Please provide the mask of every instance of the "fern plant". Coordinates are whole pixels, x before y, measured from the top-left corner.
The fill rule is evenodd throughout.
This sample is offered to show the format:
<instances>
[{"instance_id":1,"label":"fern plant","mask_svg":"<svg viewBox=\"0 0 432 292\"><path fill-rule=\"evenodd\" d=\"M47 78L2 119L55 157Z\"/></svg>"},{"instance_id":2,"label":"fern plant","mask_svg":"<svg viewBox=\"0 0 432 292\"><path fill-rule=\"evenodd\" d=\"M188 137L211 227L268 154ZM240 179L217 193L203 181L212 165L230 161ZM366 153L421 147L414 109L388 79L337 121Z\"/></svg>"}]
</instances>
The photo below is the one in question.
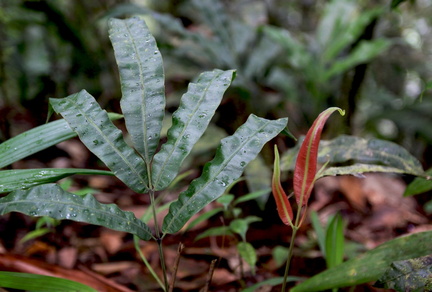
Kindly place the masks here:
<instances>
[{"instance_id":1,"label":"fern plant","mask_svg":"<svg viewBox=\"0 0 432 292\"><path fill-rule=\"evenodd\" d=\"M191 217L211 202L221 196L229 185L241 175L246 165L257 156L264 144L274 137L286 127L287 119L269 120L250 115L248 119L232 136L222 139L214 158L204 166L201 176L191 182L187 190L179 194L178 199L172 203L161 225L157 222L155 200L158 191L166 189L178 174L182 164L194 145L202 136L222 99L224 93L235 77L235 70L215 70L202 73L183 95L179 106L172 116L172 126L167 133L167 141L158 150L165 109L164 76L162 58L155 41L144 21L137 17L125 20L111 19L109 31L120 73L122 96L120 103L127 129L133 145L127 145L121 131L112 123L109 115L99 105L93 96L84 90L65 98L49 100L54 111L62 115L63 120L53 122L24 133L0 145L0 158L2 167L35 152L77 135L85 146L99 158L111 171L76 169L53 169L5 170L0 172L0 192L12 192L0 200L0 214L16 211L32 216L47 216L58 219L66 219L94 224L134 234L143 240L156 240L159 245L159 252L165 280L159 282L166 291L168 286L163 255L162 241L165 236L179 231ZM155 227L152 231L144 222L113 204L100 204L92 195L80 196L69 193L53 182L73 174L95 174L114 175L135 192L150 196Z\"/></svg>"}]
</instances>

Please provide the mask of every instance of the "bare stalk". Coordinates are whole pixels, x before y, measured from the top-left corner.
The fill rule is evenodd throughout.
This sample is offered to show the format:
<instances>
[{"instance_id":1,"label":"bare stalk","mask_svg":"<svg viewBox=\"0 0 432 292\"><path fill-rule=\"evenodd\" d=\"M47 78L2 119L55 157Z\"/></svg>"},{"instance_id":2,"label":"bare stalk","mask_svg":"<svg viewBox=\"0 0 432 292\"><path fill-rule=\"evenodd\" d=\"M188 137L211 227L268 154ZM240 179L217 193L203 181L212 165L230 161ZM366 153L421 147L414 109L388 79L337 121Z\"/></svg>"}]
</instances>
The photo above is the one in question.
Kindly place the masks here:
<instances>
[{"instance_id":1,"label":"bare stalk","mask_svg":"<svg viewBox=\"0 0 432 292\"><path fill-rule=\"evenodd\" d=\"M181 254L184 248L184 244L183 243L179 243L179 244L176 257L175 262L172 273L172 277L169 289L169 292L171 292L173 291L176 279L178 268L180 260Z\"/></svg>"},{"instance_id":2,"label":"bare stalk","mask_svg":"<svg viewBox=\"0 0 432 292\"><path fill-rule=\"evenodd\" d=\"M163 249L162 240L157 219L156 207L154 195L154 191L150 189L150 195L152 211L154 220L155 230L156 239L158 246L158 250L160 261L161 266L163 274L164 282L164 291L168 291L169 287L167 278L167 274L164 256Z\"/></svg>"}]
</instances>

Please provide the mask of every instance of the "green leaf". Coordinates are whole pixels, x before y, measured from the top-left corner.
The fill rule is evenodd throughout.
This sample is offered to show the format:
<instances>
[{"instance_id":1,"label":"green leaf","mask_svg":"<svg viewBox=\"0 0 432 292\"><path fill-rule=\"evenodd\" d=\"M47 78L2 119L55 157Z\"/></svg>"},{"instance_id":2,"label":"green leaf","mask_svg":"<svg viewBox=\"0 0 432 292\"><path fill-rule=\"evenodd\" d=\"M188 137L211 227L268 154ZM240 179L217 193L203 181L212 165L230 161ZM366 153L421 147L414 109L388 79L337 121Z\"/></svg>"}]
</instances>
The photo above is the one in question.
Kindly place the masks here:
<instances>
[{"instance_id":1,"label":"green leaf","mask_svg":"<svg viewBox=\"0 0 432 292\"><path fill-rule=\"evenodd\" d=\"M220 212L224 211L223 208L215 208L202 214L189 223L186 230L189 230L197 225L202 222L209 219L210 218Z\"/></svg>"},{"instance_id":2,"label":"green leaf","mask_svg":"<svg viewBox=\"0 0 432 292\"><path fill-rule=\"evenodd\" d=\"M427 179L420 177L414 179L407 187L404 193L404 196L411 196L427 192L431 190L432 190L432 178L431 180L432 174L432 168L426 171L426 175L428 176L428 179Z\"/></svg>"},{"instance_id":3,"label":"green leaf","mask_svg":"<svg viewBox=\"0 0 432 292\"><path fill-rule=\"evenodd\" d=\"M253 275L255 272L255 267L257 260L257 255L255 250L251 244L247 242L239 242L237 246L237 249L240 255L251 268Z\"/></svg>"},{"instance_id":4,"label":"green leaf","mask_svg":"<svg viewBox=\"0 0 432 292\"><path fill-rule=\"evenodd\" d=\"M202 233L198 235L195 239L195 241L197 241L204 238L214 236L224 236L233 235L228 226L221 226L219 227L215 227L208 229Z\"/></svg>"},{"instance_id":5,"label":"green leaf","mask_svg":"<svg viewBox=\"0 0 432 292\"><path fill-rule=\"evenodd\" d=\"M203 134L221 101L224 93L234 77L234 70L225 71L215 70L210 72L205 72L200 75L196 83L190 83L187 93L182 96L179 108L173 113L172 120L173 118L172 126L168 132L168 139L166 143L162 145L161 149L155 156L152 165L152 173L153 187L157 190L163 189L171 183L177 175L184 160L195 144Z\"/></svg>"},{"instance_id":6,"label":"green leaf","mask_svg":"<svg viewBox=\"0 0 432 292\"><path fill-rule=\"evenodd\" d=\"M343 50L348 48L349 45L353 45L361 36L361 35L372 21L380 16L385 10L381 8L366 10L359 12L360 8L353 2L350 4L338 2L334 2L328 5L329 10L326 16L331 16L326 20L334 23L331 38L327 44L322 56L324 63L333 61L341 54ZM337 9L330 10L332 6ZM353 54L355 50L349 53ZM334 14L332 16L328 14Z\"/></svg>"},{"instance_id":7,"label":"green leaf","mask_svg":"<svg viewBox=\"0 0 432 292\"><path fill-rule=\"evenodd\" d=\"M96 170L80 169L24 169L22 170L8 170L0 171L0 193L4 193L19 189L25 189L34 186L54 182L66 177L77 174L82 175L113 175L113 173L109 171Z\"/></svg>"},{"instance_id":8,"label":"green leaf","mask_svg":"<svg viewBox=\"0 0 432 292\"><path fill-rule=\"evenodd\" d=\"M401 292L409 291L413 292L432 291L432 256L428 256L406 260L393 262L390 267L379 280L375 283L374 287L392 289Z\"/></svg>"},{"instance_id":9,"label":"green leaf","mask_svg":"<svg viewBox=\"0 0 432 292\"><path fill-rule=\"evenodd\" d=\"M244 169L249 162L255 158L266 142L273 138L286 126L287 122L286 118L273 121L261 118L251 115L245 123L232 136L222 139L221 144L217 151L214 159L205 165L201 177L198 178L191 182L188 189L179 195L179 199L171 204L169 212L165 218L163 224L163 231L166 233L173 233L179 231L190 218L204 207L222 195L227 187L234 181L240 177Z\"/></svg>"},{"instance_id":10,"label":"green leaf","mask_svg":"<svg viewBox=\"0 0 432 292\"><path fill-rule=\"evenodd\" d=\"M387 40L383 39L379 39L371 41L362 41L351 53L351 54L344 58L335 62L329 69L325 71L324 82L336 75L344 72L352 68L357 65L361 64L366 63L385 51L390 47L391 42Z\"/></svg>"},{"instance_id":11,"label":"green leaf","mask_svg":"<svg viewBox=\"0 0 432 292\"><path fill-rule=\"evenodd\" d=\"M334 288L358 285L379 279L385 272L392 262L414 258L427 255L432 253L432 246L430 243L432 240L432 231L417 233L391 240L374 249L369 251L358 257L347 261L333 268L327 270L309 279L290 290L292 292L307 292L320 291Z\"/></svg>"},{"instance_id":12,"label":"green leaf","mask_svg":"<svg viewBox=\"0 0 432 292\"><path fill-rule=\"evenodd\" d=\"M261 221L262 219L256 216L249 216L245 218L234 219L230 224L229 227L231 231L240 235L243 241L246 241L246 234L251 223Z\"/></svg>"},{"instance_id":13,"label":"green leaf","mask_svg":"<svg viewBox=\"0 0 432 292\"><path fill-rule=\"evenodd\" d=\"M317 237L317 241L321 251L324 257L326 257L326 237L325 235L326 233L323 227L320 222L316 211L312 210L310 212L310 220Z\"/></svg>"},{"instance_id":14,"label":"green leaf","mask_svg":"<svg viewBox=\"0 0 432 292\"><path fill-rule=\"evenodd\" d=\"M92 96L84 90L67 98L59 99L50 99L50 102L56 112L62 115L77 134L86 147L102 160L114 173L115 175L133 190L139 193L146 193L148 180L145 163L139 155L131 148L126 143L123 138L122 133L109 119L105 111L103 111Z\"/></svg>"},{"instance_id":15,"label":"green leaf","mask_svg":"<svg viewBox=\"0 0 432 292\"><path fill-rule=\"evenodd\" d=\"M265 189L257 191L244 195L236 199L235 200L233 204L234 206L240 203L246 202L252 200L254 200L261 197L262 196L267 194L272 190L269 188L267 189Z\"/></svg>"},{"instance_id":16,"label":"green leaf","mask_svg":"<svg viewBox=\"0 0 432 292\"><path fill-rule=\"evenodd\" d=\"M225 194L221 196L216 200L217 202L218 203L223 205L225 211L227 211L229 206L233 201L235 197L233 194Z\"/></svg>"},{"instance_id":17,"label":"green leaf","mask_svg":"<svg viewBox=\"0 0 432 292\"><path fill-rule=\"evenodd\" d=\"M328 225L326 233L325 253L325 257L327 265L327 268L331 268L337 266L343 262L344 252L344 225L343 220L340 214L336 214L331 220Z\"/></svg>"},{"instance_id":18,"label":"green leaf","mask_svg":"<svg viewBox=\"0 0 432 292\"><path fill-rule=\"evenodd\" d=\"M156 42L146 25L145 21L137 17L123 20L117 19L111 19L109 23L109 35L114 48L115 55L120 74L122 95L121 106L124 116L127 128L135 148L149 165L159 143L160 135L165 109L164 78L163 64L161 55L156 45Z\"/></svg>"},{"instance_id":19,"label":"green leaf","mask_svg":"<svg viewBox=\"0 0 432 292\"><path fill-rule=\"evenodd\" d=\"M406 1L407 0L392 0L391 5L391 9L395 9L396 8L402 3Z\"/></svg>"},{"instance_id":20,"label":"green leaf","mask_svg":"<svg viewBox=\"0 0 432 292\"><path fill-rule=\"evenodd\" d=\"M262 155L258 155L257 158L250 162L245 169L245 177L248 190L253 194L257 196L250 199L256 199L259 207L263 210L270 194L271 190L272 172L270 168L263 159ZM243 199L249 200L248 195L238 198L240 199L245 198Z\"/></svg>"},{"instance_id":21,"label":"green leaf","mask_svg":"<svg viewBox=\"0 0 432 292\"><path fill-rule=\"evenodd\" d=\"M63 141L67 140L76 136L76 134L64 119L60 119L37 127L22 133L0 144L0 168L2 168L13 163L14 162L24 158ZM113 113L108 113L111 120L119 119L123 116L121 115Z\"/></svg>"},{"instance_id":22,"label":"green leaf","mask_svg":"<svg viewBox=\"0 0 432 292\"><path fill-rule=\"evenodd\" d=\"M318 162L322 164L328 163L329 168L320 174L320 177L347 174L352 174L368 172L391 172L402 173L425 177L424 171L420 162L406 150L402 147L394 143L388 141L377 139L367 139L346 135L342 135L332 140L321 141L318 156ZM281 166L282 170L286 170L293 169L299 145L302 139L296 146L285 153L281 160ZM335 164L339 167L329 167Z\"/></svg>"},{"instance_id":23,"label":"green leaf","mask_svg":"<svg viewBox=\"0 0 432 292\"><path fill-rule=\"evenodd\" d=\"M83 222L103 226L112 229L129 233L134 234L144 240L149 240L152 236L150 229L145 224L135 217L133 213L121 210L114 204L100 204L92 195L80 196L65 191L56 184L46 184L34 187L28 190L17 190L0 199L0 216L10 212L18 212L33 216L46 216L57 219L66 219L79 222Z\"/></svg>"},{"instance_id":24,"label":"green leaf","mask_svg":"<svg viewBox=\"0 0 432 292\"><path fill-rule=\"evenodd\" d=\"M272 278L262 281L251 286L245 289L241 290L243 292L251 292L260 291L259 288L266 285L275 286L281 284L283 284L282 283L284 279L283 277L278 277L276 278ZM289 282L300 281L304 279L300 277L298 277L288 276L286 281Z\"/></svg>"},{"instance_id":25,"label":"green leaf","mask_svg":"<svg viewBox=\"0 0 432 292\"><path fill-rule=\"evenodd\" d=\"M96 292L96 290L84 284L66 279L49 276L26 273L0 271L0 287L7 288L24 290L33 291L56 292L60 291L91 292Z\"/></svg>"}]
</instances>

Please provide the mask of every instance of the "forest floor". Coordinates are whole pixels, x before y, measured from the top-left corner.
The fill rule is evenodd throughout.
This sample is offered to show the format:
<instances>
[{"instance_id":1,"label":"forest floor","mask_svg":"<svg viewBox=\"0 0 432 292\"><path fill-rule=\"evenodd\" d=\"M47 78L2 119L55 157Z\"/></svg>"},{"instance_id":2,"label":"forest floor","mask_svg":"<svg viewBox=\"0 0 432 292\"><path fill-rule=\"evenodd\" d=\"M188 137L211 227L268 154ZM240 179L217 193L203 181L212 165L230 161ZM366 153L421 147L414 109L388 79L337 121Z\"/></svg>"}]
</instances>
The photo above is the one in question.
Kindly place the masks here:
<instances>
[{"instance_id":1,"label":"forest floor","mask_svg":"<svg viewBox=\"0 0 432 292\"><path fill-rule=\"evenodd\" d=\"M0 217L0 270L25 272L69 278L86 284L100 291L162 291L149 272L134 247L133 237L128 234L92 225L65 220L52 227L48 233L23 242L22 238L35 229L37 219L16 212ZM240 205L244 215L252 215L260 217L262 221L251 224L246 240L253 245L258 255L258 262L254 271L240 259L236 248L239 238L232 236L207 237L196 241L197 236L210 228L229 224L230 218L226 218L220 213L186 231L163 238L165 258L170 278L178 253L179 243L183 244L176 278L174 291L199 291L208 284L209 291L240 291L244 288L264 280L283 275L284 265L274 253L279 247L287 247L291 236L291 229L283 224L278 217L271 194L264 209L260 209L255 202L247 202ZM351 258L400 235L432 229L431 218L421 208L422 197L402 197L406 184L401 176L377 174L367 174L361 178L352 176L330 177L318 180L308 209L316 211L324 225L330 216L339 212L342 216L346 225L346 258ZM117 203L122 210L132 211L138 218L148 211L149 197L135 194L114 177L98 176L91 177L75 176L72 180L71 191L89 187L95 190L94 196L102 203ZM90 154L78 140L72 139L31 157L14 164L13 168L68 167L91 168L100 167L95 157ZM319 250L315 234L308 218L298 233L290 275L307 278L325 270L325 262ZM145 242L141 241L140 246L142 252L156 272L161 275L157 243L153 241ZM173 200L187 185L179 185L177 189L164 194L166 202ZM389 291L372 287L371 283L358 286L355 290L340 291ZM241 183L231 191L237 196L244 195L244 187ZM279 291L280 287L262 286L259 291ZM221 205L214 202L200 212L206 212ZM213 260L215 265L209 282L209 270ZM161 223L164 216L163 212L158 215ZM148 226L154 227L151 221Z\"/></svg>"}]
</instances>

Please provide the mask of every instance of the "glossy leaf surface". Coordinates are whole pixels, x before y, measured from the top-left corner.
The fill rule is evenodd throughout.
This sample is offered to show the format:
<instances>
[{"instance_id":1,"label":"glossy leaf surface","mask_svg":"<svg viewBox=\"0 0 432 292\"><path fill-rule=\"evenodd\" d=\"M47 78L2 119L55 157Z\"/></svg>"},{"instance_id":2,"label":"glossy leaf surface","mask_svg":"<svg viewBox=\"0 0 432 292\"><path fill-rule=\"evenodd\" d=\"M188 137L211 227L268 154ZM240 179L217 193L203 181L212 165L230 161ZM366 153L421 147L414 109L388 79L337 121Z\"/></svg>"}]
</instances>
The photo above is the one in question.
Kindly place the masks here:
<instances>
[{"instance_id":1,"label":"glossy leaf surface","mask_svg":"<svg viewBox=\"0 0 432 292\"><path fill-rule=\"evenodd\" d=\"M73 281L66 279L49 276L32 274L28 273L24 273L1 271L0 274L0 287L4 288L8 288L24 290L29 291L43 291L47 292L70 291L92 292L96 292L96 290L84 284Z\"/></svg>"},{"instance_id":2,"label":"glossy leaf surface","mask_svg":"<svg viewBox=\"0 0 432 292\"><path fill-rule=\"evenodd\" d=\"M319 147L318 162L322 164L328 162L328 166L320 176L345 175L369 172L389 172L402 173L425 177L427 176L424 171L420 162L404 148L392 142L378 139L366 139L358 137L345 135L341 135L334 139L330 140L322 140ZM294 164L300 144L297 144L296 147L291 149L284 154L281 159L281 166L282 170L294 169ZM333 167L334 163L340 166Z\"/></svg>"},{"instance_id":3,"label":"glossy leaf surface","mask_svg":"<svg viewBox=\"0 0 432 292\"><path fill-rule=\"evenodd\" d=\"M95 100L90 94L84 90L78 93L62 99L50 99L51 104L56 112L61 114L69 124L72 129L77 133L81 141L85 144L87 148L97 156L113 171L116 176L132 189L139 193L144 193L148 188L148 181L145 163L139 155L131 148L126 143L123 138L122 132L109 120L106 111L102 110Z\"/></svg>"},{"instance_id":4,"label":"glossy leaf surface","mask_svg":"<svg viewBox=\"0 0 432 292\"><path fill-rule=\"evenodd\" d=\"M303 206L307 204L314 183L317 170L317 165L318 149L322 130L327 120L334 111L338 110L343 115L345 114L340 108L332 107L322 112L317 118L308 132L299 150L294 171L294 181L293 179L294 192L298 206Z\"/></svg>"},{"instance_id":5,"label":"glossy leaf surface","mask_svg":"<svg viewBox=\"0 0 432 292\"><path fill-rule=\"evenodd\" d=\"M56 144L74 137L77 135L63 118L34 128L20 134L0 144L0 168L2 168L24 158ZM119 119L123 116L121 115L113 113L108 113L111 120Z\"/></svg>"},{"instance_id":6,"label":"glossy leaf surface","mask_svg":"<svg viewBox=\"0 0 432 292\"><path fill-rule=\"evenodd\" d=\"M184 160L195 144L203 134L221 101L224 93L230 84L234 76L234 71L230 70L228 71L214 70L214 71L202 73L196 82L189 85L187 93L182 96L179 108L172 114L172 126L168 132L168 141L162 145L161 149L155 156L152 165L152 175L153 185L156 190L161 190L168 186L175 178Z\"/></svg>"},{"instance_id":7,"label":"glossy leaf surface","mask_svg":"<svg viewBox=\"0 0 432 292\"><path fill-rule=\"evenodd\" d=\"M66 219L79 222L83 222L103 226L112 229L129 233L134 234L144 240L148 240L152 237L150 229L145 224L135 217L132 212L124 211L119 208L114 204L100 204L92 195L80 196L65 191L56 184L45 184L26 190L17 190L0 199L0 216L10 212L18 212L33 216L47 216L58 220Z\"/></svg>"},{"instance_id":8,"label":"glossy leaf surface","mask_svg":"<svg viewBox=\"0 0 432 292\"><path fill-rule=\"evenodd\" d=\"M274 147L274 152L275 156L274 161L274 166L272 182L272 191L274 198L276 202L277 209L279 216L284 224L291 225L293 218L293 212L287 196L285 192L282 187L280 180L280 165L279 154L276 144Z\"/></svg>"},{"instance_id":9,"label":"glossy leaf surface","mask_svg":"<svg viewBox=\"0 0 432 292\"><path fill-rule=\"evenodd\" d=\"M0 171L0 193L4 193L14 191L12 190L25 189L34 186L54 182L66 177L77 174L84 175L113 175L113 173L109 171L96 170L82 169L21 169L17 170L8 170Z\"/></svg>"},{"instance_id":10,"label":"glossy leaf surface","mask_svg":"<svg viewBox=\"0 0 432 292\"><path fill-rule=\"evenodd\" d=\"M200 177L191 182L188 189L180 194L178 200L172 203L169 212L165 218L163 224L163 232L168 233L173 233L178 231L192 216L198 212L208 204L222 195L227 187L234 181L239 178L247 164L256 157L266 142L273 138L286 127L287 122L287 118L272 121L251 115L248 119L245 124L238 128L234 135L222 139L220 148L219 147L213 160L206 164Z\"/></svg>"},{"instance_id":11,"label":"glossy leaf surface","mask_svg":"<svg viewBox=\"0 0 432 292\"><path fill-rule=\"evenodd\" d=\"M381 245L374 249L367 252L356 258L347 261L333 268L327 270L311 278L291 289L290 292L306 292L321 291L333 288L352 286L377 280L383 275L392 262L409 259L432 254L432 246L430 243L432 240L432 230L427 232L417 233L391 240Z\"/></svg>"},{"instance_id":12,"label":"glossy leaf surface","mask_svg":"<svg viewBox=\"0 0 432 292\"><path fill-rule=\"evenodd\" d=\"M115 55L120 74L122 95L121 102L121 106L124 116L127 128L136 150L139 152L149 166L159 142L165 108L164 75L162 58L155 41L143 19L136 17L124 20L116 19L111 19L109 23L109 35L114 48Z\"/></svg>"}]
</instances>

